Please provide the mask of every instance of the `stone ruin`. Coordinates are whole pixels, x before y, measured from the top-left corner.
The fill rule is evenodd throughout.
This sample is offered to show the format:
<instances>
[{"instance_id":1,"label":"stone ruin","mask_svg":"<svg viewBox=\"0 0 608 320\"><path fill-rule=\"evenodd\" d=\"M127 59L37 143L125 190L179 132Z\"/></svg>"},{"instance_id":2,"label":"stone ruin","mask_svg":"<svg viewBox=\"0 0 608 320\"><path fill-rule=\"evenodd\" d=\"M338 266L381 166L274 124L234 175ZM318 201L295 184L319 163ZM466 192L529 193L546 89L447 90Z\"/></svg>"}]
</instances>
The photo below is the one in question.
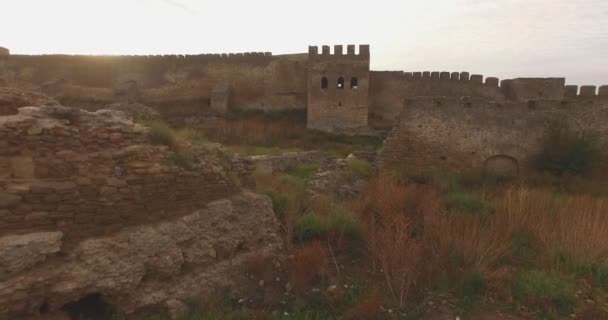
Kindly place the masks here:
<instances>
[{"instance_id":1,"label":"stone ruin","mask_svg":"<svg viewBox=\"0 0 608 320\"><path fill-rule=\"evenodd\" d=\"M268 197L241 190L227 174L219 157L209 152L196 153L196 163L190 168L179 167L170 160L173 151L164 146L148 144L145 128L132 122L122 112L107 110L92 112L55 105L38 107L21 107L16 114L0 116L0 284L0 319L46 318L59 320L90 299L112 306L118 312L132 313L150 306L172 308L191 297L212 295L215 288L238 288L243 276L243 264L252 256L279 256L282 245L277 222Z\"/></svg>"}]
</instances>

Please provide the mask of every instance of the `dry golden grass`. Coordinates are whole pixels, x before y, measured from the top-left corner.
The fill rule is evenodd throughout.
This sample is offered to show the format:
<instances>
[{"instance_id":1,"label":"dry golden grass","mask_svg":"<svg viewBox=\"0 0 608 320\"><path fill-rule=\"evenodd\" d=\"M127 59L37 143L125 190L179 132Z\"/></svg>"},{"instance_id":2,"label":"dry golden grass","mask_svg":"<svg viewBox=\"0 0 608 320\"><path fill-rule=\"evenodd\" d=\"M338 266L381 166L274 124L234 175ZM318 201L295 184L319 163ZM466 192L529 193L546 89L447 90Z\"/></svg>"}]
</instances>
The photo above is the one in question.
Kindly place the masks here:
<instances>
[{"instance_id":1,"label":"dry golden grass","mask_svg":"<svg viewBox=\"0 0 608 320\"><path fill-rule=\"evenodd\" d=\"M541 190L515 189L507 192L502 198L495 201L497 214L494 220L500 221L500 228L511 231L517 228L527 230L536 236L546 250L554 252L567 254L578 262L589 263L608 263L608 202L604 199L581 195L560 196Z\"/></svg>"},{"instance_id":2,"label":"dry golden grass","mask_svg":"<svg viewBox=\"0 0 608 320\"><path fill-rule=\"evenodd\" d=\"M521 233L531 235L536 250L532 257L535 269L553 268L552 261L556 254L565 256L580 264L606 266L608 262L608 204L604 199L578 195L557 195L545 190L532 190L517 186L488 201L495 208L494 213L489 215L470 215L452 214L446 211L441 196L435 191L427 187L401 184L386 176L372 179L360 202L361 218L365 225L370 257L375 265L374 270L382 269L387 288L398 303L402 304L409 295L441 279L450 279L457 281L474 272L482 272L492 290L508 291L511 284L511 272L515 265L505 267L505 261L516 261L518 252L514 250L514 241Z\"/></svg>"},{"instance_id":3,"label":"dry golden grass","mask_svg":"<svg viewBox=\"0 0 608 320\"><path fill-rule=\"evenodd\" d=\"M324 279L326 275L328 262L328 256L325 247L319 242L311 242L295 248L292 250L293 256L293 261L290 270L290 282L293 286L295 290L302 293L306 291Z\"/></svg>"}]
</instances>

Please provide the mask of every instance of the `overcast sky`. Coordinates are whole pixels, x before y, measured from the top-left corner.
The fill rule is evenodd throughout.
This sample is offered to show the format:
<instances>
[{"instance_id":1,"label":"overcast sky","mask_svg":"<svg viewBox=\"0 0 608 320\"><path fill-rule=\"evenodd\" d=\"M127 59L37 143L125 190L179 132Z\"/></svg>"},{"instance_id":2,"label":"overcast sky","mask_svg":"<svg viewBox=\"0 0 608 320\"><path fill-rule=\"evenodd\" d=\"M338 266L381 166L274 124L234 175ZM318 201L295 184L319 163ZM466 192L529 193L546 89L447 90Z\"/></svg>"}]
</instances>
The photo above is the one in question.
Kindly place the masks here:
<instances>
[{"instance_id":1,"label":"overcast sky","mask_svg":"<svg viewBox=\"0 0 608 320\"><path fill-rule=\"evenodd\" d=\"M271 51L275 54L307 52L307 45L370 44L372 70L439 71L468 71L501 78L565 76L569 84L608 84L608 0L304 0L27 0L0 0L0 46L8 47L15 54L65 53L70 54L186 54L255 51Z\"/></svg>"}]
</instances>

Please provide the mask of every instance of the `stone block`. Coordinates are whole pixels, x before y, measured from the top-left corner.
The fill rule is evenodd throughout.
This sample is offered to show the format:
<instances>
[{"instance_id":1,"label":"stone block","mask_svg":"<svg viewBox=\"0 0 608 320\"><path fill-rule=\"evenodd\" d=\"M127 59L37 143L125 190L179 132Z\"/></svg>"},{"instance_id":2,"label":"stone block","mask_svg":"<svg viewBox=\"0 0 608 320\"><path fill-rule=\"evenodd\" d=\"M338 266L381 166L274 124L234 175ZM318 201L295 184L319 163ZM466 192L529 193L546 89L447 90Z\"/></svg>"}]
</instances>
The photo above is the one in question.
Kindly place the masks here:
<instances>
[{"instance_id":1,"label":"stone block","mask_svg":"<svg viewBox=\"0 0 608 320\"><path fill-rule=\"evenodd\" d=\"M573 98L577 97L578 93L578 86L574 85L568 85L564 87L564 96L567 98Z\"/></svg>"},{"instance_id":2,"label":"stone block","mask_svg":"<svg viewBox=\"0 0 608 320\"><path fill-rule=\"evenodd\" d=\"M471 75L470 80L472 82L482 84L483 82L483 76L481 75L473 74L475 75Z\"/></svg>"},{"instance_id":3,"label":"stone block","mask_svg":"<svg viewBox=\"0 0 608 320\"><path fill-rule=\"evenodd\" d=\"M591 98L596 96L596 86L588 85L584 86L581 86L579 96L585 98Z\"/></svg>"}]
</instances>

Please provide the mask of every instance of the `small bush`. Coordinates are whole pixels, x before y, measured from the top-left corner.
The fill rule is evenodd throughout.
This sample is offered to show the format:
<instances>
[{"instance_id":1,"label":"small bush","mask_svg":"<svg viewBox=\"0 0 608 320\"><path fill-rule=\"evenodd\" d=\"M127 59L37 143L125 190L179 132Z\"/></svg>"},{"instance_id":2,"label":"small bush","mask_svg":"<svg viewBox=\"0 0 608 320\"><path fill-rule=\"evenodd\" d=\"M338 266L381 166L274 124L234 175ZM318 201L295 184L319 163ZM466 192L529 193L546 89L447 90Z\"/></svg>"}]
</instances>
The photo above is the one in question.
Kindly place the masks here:
<instances>
[{"instance_id":1,"label":"small bush","mask_svg":"<svg viewBox=\"0 0 608 320\"><path fill-rule=\"evenodd\" d=\"M486 281L483 274L479 271L475 271L470 274L464 278L460 285L458 289L458 293L465 308L468 309L482 296L486 288Z\"/></svg>"},{"instance_id":2,"label":"small bush","mask_svg":"<svg viewBox=\"0 0 608 320\"><path fill-rule=\"evenodd\" d=\"M581 175L587 173L598 159L599 153L599 142L597 134L587 131L578 132L573 130L563 119L555 119L549 123L542 140L540 153L533 161L540 170L547 171L557 175L569 174L572 175Z\"/></svg>"},{"instance_id":3,"label":"small bush","mask_svg":"<svg viewBox=\"0 0 608 320\"><path fill-rule=\"evenodd\" d=\"M574 288L570 283L564 280L559 276L555 274L550 274L540 271L528 271L520 274L516 277L513 289L514 296L519 302L524 303L530 306L535 306L540 307L541 311L554 314L555 313L562 315L570 314L574 308L575 300Z\"/></svg>"},{"instance_id":4,"label":"small bush","mask_svg":"<svg viewBox=\"0 0 608 320\"><path fill-rule=\"evenodd\" d=\"M325 237L329 229L329 225L327 219L323 216L310 212L303 215L296 220L295 227L295 233L298 239L305 241L315 239L319 239Z\"/></svg>"},{"instance_id":5,"label":"small bush","mask_svg":"<svg viewBox=\"0 0 608 320\"><path fill-rule=\"evenodd\" d=\"M358 159L348 159L347 161L347 165L350 171L358 178L365 178L365 179L369 178L372 174L372 168L371 164L367 161Z\"/></svg>"},{"instance_id":6,"label":"small bush","mask_svg":"<svg viewBox=\"0 0 608 320\"><path fill-rule=\"evenodd\" d=\"M538 241L535 237L530 231L526 230L515 231L512 235L510 253L511 262L515 265L526 267L530 267L533 265L540 253L540 250Z\"/></svg>"},{"instance_id":7,"label":"small bush","mask_svg":"<svg viewBox=\"0 0 608 320\"><path fill-rule=\"evenodd\" d=\"M202 131L191 128L187 128L177 132L179 137L194 143L199 143L208 142L208 138L206 136Z\"/></svg>"},{"instance_id":8,"label":"small bush","mask_svg":"<svg viewBox=\"0 0 608 320\"><path fill-rule=\"evenodd\" d=\"M311 178L313 174L315 174L319 168L319 165L315 163L310 163L312 164L307 164L301 165L288 171L287 174L303 179L307 180Z\"/></svg>"},{"instance_id":9,"label":"small bush","mask_svg":"<svg viewBox=\"0 0 608 320\"><path fill-rule=\"evenodd\" d=\"M290 283L293 284L296 290L304 290L315 284L325 276L327 260L327 253L324 246L319 242L311 242L300 247L294 248L293 253L294 258L290 270Z\"/></svg>"},{"instance_id":10,"label":"small bush","mask_svg":"<svg viewBox=\"0 0 608 320\"><path fill-rule=\"evenodd\" d=\"M364 236L363 227L351 214L339 212L330 214L326 216L317 214L312 212L308 212L297 219L295 226L295 233L298 239L305 241L316 239L322 239L327 238L330 234L339 238L345 237L344 238L354 242L359 242L363 240Z\"/></svg>"},{"instance_id":11,"label":"small bush","mask_svg":"<svg viewBox=\"0 0 608 320\"><path fill-rule=\"evenodd\" d=\"M149 141L153 144L160 145L165 145L171 147L175 147L176 143L176 137L174 131L168 125L163 122L159 121L148 121L143 124L148 128L148 137Z\"/></svg>"},{"instance_id":12,"label":"small bush","mask_svg":"<svg viewBox=\"0 0 608 320\"><path fill-rule=\"evenodd\" d=\"M445 199L445 203L447 208L450 212L465 213L470 214L490 214L494 212L494 210L491 205L480 199L476 196L470 193L462 192L451 192L446 195Z\"/></svg>"},{"instance_id":13,"label":"small bush","mask_svg":"<svg viewBox=\"0 0 608 320\"><path fill-rule=\"evenodd\" d=\"M170 155L170 159L174 165L189 170L193 169L196 163L196 159L195 156L190 153L184 152L176 152Z\"/></svg>"},{"instance_id":14,"label":"small bush","mask_svg":"<svg viewBox=\"0 0 608 320\"><path fill-rule=\"evenodd\" d=\"M363 227L351 214L345 213L334 213L328 216L327 219L330 232L334 232L337 236L343 237L351 241L359 243L364 240L364 232Z\"/></svg>"},{"instance_id":15,"label":"small bush","mask_svg":"<svg viewBox=\"0 0 608 320\"><path fill-rule=\"evenodd\" d=\"M275 212L279 217L280 218L284 217L289 205L289 198L283 194L275 190L265 190L264 193L271 198L273 204L273 208Z\"/></svg>"}]
</instances>

